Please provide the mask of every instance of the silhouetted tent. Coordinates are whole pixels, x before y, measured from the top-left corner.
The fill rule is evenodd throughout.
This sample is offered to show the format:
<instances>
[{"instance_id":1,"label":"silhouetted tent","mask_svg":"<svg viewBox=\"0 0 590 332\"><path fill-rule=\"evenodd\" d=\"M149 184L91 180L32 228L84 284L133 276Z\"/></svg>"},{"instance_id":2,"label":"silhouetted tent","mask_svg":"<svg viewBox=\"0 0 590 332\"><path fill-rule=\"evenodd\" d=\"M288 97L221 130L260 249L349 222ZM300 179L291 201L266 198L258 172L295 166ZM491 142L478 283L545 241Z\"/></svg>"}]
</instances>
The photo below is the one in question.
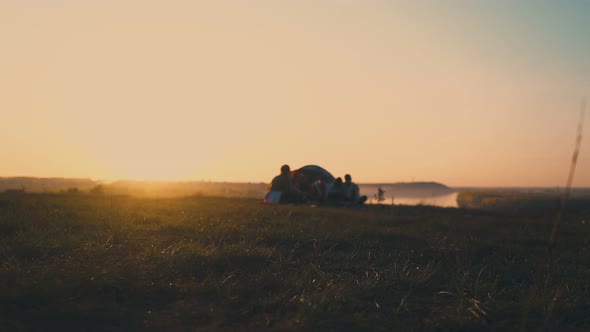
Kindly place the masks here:
<instances>
[{"instance_id":1,"label":"silhouetted tent","mask_svg":"<svg viewBox=\"0 0 590 332\"><path fill-rule=\"evenodd\" d=\"M328 184L332 184L335 180L334 176L329 172L323 168L319 166L315 165L307 165L291 172L292 179L294 179L298 176L305 175L305 178L308 182L310 184L317 180L320 176L324 182Z\"/></svg>"}]
</instances>

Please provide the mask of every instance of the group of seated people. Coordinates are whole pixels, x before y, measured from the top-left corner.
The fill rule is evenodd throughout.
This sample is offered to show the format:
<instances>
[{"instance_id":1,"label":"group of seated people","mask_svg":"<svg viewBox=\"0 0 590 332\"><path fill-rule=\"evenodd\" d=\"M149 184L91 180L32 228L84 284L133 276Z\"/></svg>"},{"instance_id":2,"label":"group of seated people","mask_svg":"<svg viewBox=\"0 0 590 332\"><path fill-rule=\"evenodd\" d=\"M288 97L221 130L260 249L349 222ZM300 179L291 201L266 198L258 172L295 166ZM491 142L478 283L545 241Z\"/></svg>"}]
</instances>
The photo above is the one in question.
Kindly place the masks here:
<instances>
[{"instance_id":1,"label":"group of seated people","mask_svg":"<svg viewBox=\"0 0 590 332\"><path fill-rule=\"evenodd\" d=\"M286 204L293 203L332 204L352 206L361 205L367 200L367 196L360 196L359 186L352 182L352 177L348 174L345 175L344 183L341 178L336 178L334 182L328 183L320 174L315 179L304 173L296 173L293 177L289 165L282 165L280 174L274 177L268 188L269 189L264 199L265 203L275 204L280 203Z\"/></svg>"}]
</instances>

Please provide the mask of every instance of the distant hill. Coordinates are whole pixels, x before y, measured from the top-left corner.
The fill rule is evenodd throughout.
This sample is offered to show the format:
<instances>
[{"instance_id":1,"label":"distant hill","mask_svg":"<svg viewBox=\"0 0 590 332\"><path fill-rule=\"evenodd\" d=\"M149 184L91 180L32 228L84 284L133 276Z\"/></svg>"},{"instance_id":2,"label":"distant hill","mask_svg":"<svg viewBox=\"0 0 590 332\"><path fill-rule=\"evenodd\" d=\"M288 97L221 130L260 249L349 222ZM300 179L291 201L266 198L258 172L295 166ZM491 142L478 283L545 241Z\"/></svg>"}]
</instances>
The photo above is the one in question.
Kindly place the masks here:
<instances>
[{"instance_id":1,"label":"distant hill","mask_svg":"<svg viewBox=\"0 0 590 332\"><path fill-rule=\"evenodd\" d=\"M0 178L0 193L38 193L42 192L53 193L63 192L90 193L93 188L100 187L100 192L106 194L163 197L175 197L197 195L236 197L246 197L259 198L263 196L266 187L266 183L240 183L193 181L179 181L175 182L159 181L138 181L128 180L109 183L103 183L89 179L61 178L12 177Z\"/></svg>"},{"instance_id":2,"label":"distant hill","mask_svg":"<svg viewBox=\"0 0 590 332\"><path fill-rule=\"evenodd\" d=\"M434 182L402 182L400 183L368 184L360 184L361 191L365 194L372 194L377 191L378 186L387 192L387 196L392 195L398 197L414 197L419 198L448 195L456 191L440 183Z\"/></svg>"},{"instance_id":3,"label":"distant hill","mask_svg":"<svg viewBox=\"0 0 590 332\"><path fill-rule=\"evenodd\" d=\"M0 177L0 192L15 189L24 189L25 192L52 192L74 188L81 190L87 190L97 185L99 183L89 179L63 178L47 178L25 177Z\"/></svg>"}]
</instances>

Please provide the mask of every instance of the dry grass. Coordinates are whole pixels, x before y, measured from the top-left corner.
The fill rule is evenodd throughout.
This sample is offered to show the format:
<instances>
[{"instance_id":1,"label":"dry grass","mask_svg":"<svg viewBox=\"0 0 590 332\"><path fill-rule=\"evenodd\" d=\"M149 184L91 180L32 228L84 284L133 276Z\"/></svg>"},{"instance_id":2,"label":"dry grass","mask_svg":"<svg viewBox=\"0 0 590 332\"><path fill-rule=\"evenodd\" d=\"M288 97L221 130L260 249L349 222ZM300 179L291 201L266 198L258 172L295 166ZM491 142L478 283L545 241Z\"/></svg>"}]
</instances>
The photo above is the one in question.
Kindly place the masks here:
<instances>
[{"instance_id":1,"label":"dry grass","mask_svg":"<svg viewBox=\"0 0 590 332\"><path fill-rule=\"evenodd\" d=\"M0 326L11 331L48 330L85 330L108 331L149 330L334 330L519 330L526 313L525 330L590 330L590 226L587 213L566 214L559 244L551 261L539 274L534 271L539 258L544 256L553 216L422 207L398 207L392 214L389 208L373 206L363 210L316 208L301 206L262 206L256 200L201 197L170 199L141 199L122 196L40 195L0 196Z\"/></svg>"}]
</instances>

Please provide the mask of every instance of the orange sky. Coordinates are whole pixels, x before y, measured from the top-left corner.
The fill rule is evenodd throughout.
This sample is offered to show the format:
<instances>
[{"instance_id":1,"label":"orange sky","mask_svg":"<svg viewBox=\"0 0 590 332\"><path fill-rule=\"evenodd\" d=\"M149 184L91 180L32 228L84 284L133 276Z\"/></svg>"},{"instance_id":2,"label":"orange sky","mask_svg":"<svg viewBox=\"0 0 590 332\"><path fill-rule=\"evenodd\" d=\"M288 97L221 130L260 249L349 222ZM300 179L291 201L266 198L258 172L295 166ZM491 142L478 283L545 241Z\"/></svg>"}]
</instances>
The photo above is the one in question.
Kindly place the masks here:
<instances>
[{"instance_id":1,"label":"orange sky","mask_svg":"<svg viewBox=\"0 0 590 332\"><path fill-rule=\"evenodd\" d=\"M339 177L349 172L357 182L437 181L453 186L564 186L573 149L581 99L590 92L590 12L584 2L559 3L458 1L443 2L385 1L242 1L131 0L79 1L3 0L0 9L0 176L40 176L85 177L107 180L127 178L142 179L244 181L269 181L285 162L294 168L308 164L320 164ZM584 141L574 185L590 187L590 142Z\"/></svg>"}]
</instances>

